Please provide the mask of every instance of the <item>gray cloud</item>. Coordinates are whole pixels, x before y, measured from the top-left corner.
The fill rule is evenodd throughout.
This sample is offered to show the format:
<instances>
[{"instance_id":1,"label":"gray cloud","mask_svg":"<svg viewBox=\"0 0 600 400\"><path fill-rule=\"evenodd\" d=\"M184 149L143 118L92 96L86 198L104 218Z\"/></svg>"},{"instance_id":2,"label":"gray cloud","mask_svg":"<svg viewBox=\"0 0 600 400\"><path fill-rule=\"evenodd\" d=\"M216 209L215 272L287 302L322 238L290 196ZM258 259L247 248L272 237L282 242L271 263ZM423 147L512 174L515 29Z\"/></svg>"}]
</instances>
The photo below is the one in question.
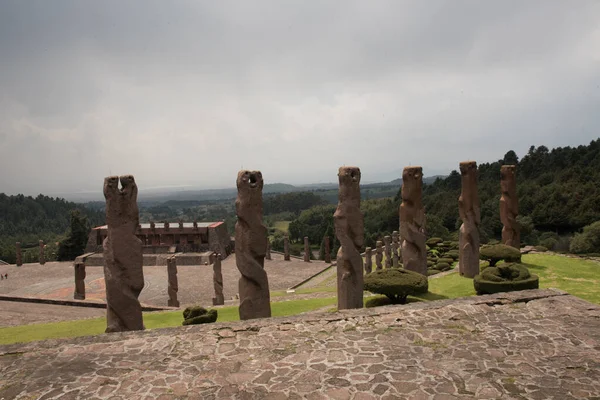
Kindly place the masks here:
<instances>
[{"instance_id":1,"label":"gray cloud","mask_svg":"<svg viewBox=\"0 0 600 400\"><path fill-rule=\"evenodd\" d=\"M409 165L422 164L427 175L448 171L465 158L491 162L513 148L521 157L531 145L563 146L584 144L599 136L600 116L600 4L596 1L375 1L276 2L110 1L4 1L0 1L0 169L0 191L31 194L99 190L106 174L134 173L141 188L165 185L232 187L239 167L261 169L268 182L304 183L335 180L338 165L359 164L367 181Z\"/></svg>"}]
</instances>

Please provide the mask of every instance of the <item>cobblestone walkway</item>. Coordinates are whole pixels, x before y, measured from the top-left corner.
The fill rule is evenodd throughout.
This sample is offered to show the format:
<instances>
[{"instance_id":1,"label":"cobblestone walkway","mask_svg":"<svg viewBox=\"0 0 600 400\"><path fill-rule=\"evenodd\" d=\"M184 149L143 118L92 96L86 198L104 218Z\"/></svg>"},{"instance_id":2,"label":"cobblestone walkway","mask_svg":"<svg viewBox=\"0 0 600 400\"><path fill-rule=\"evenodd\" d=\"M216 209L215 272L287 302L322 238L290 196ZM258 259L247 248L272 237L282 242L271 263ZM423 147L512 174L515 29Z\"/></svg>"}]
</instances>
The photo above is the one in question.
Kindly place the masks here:
<instances>
[{"instance_id":1,"label":"cobblestone walkway","mask_svg":"<svg viewBox=\"0 0 600 400\"><path fill-rule=\"evenodd\" d=\"M19 345L0 346L0 398L9 399L76 399L210 399L214 398L265 399L307 398L312 399L448 399L463 398L494 399L587 399L600 397L600 307L561 292L548 289L505 294L340 312L148 331L140 333L110 334L67 340L57 340Z\"/></svg>"}]
</instances>

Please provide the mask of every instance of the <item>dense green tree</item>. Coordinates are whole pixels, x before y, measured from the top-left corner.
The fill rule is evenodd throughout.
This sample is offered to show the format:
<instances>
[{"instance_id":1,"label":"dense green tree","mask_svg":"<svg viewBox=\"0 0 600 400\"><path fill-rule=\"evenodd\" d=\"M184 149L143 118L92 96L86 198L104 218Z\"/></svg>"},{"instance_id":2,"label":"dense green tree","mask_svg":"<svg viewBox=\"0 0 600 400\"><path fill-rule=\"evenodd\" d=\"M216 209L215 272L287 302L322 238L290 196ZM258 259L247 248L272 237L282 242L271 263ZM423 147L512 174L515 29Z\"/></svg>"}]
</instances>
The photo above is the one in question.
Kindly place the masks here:
<instances>
[{"instance_id":1,"label":"dense green tree","mask_svg":"<svg viewBox=\"0 0 600 400\"><path fill-rule=\"evenodd\" d=\"M85 216L83 216L79 210L72 210L70 218L70 228L65 240L61 241L58 250L58 260L61 261L73 260L84 252L90 230L90 227Z\"/></svg>"}]
</instances>

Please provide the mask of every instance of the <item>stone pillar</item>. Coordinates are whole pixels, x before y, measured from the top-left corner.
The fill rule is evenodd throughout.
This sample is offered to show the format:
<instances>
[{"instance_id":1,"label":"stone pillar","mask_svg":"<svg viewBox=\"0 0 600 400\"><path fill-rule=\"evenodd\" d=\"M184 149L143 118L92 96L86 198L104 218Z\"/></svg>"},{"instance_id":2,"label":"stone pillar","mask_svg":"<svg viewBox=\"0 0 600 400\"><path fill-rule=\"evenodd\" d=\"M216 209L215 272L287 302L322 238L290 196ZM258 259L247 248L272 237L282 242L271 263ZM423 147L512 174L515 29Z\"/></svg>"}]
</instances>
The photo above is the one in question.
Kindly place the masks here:
<instances>
[{"instance_id":1,"label":"stone pillar","mask_svg":"<svg viewBox=\"0 0 600 400\"><path fill-rule=\"evenodd\" d=\"M389 236L384 236L384 241L385 249L384 247L385 253L385 268L390 268L392 265L392 256L391 241L391 237Z\"/></svg>"},{"instance_id":2,"label":"stone pillar","mask_svg":"<svg viewBox=\"0 0 600 400\"><path fill-rule=\"evenodd\" d=\"M289 238L290 237L286 236L284 238L284 260L286 261L290 261L290 255L289 242Z\"/></svg>"},{"instance_id":3,"label":"stone pillar","mask_svg":"<svg viewBox=\"0 0 600 400\"><path fill-rule=\"evenodd\" d=\"M310 249L308 236L307 238L305 235L304 240L304 262L310 262Z\"/></svg>"},{"instance_id":4,"label":"stone pillar","mask_svg":"<svg viewBox=\"0 0 600 400\"><path fill-rule=\"evenodd\" d=\"M221 254L216 254L216 256L213 265L213 283L215 295L212 300L213 305L224 305L223 282L222 270L221 261Z\"/></svg>"},{"instance_id":5,"label":"stone pillar","mask_svg":"<svg viewBox=\"0 0 600 400\"><path fill-rule=\"evenodd\" d=\"M45 246L43 240L39 240L39 264L44 265L46 261L45 254Z\"/></svg>"},{"instance_id":6,"label":"stone pillar","mask_svg":"<svg viewBox=\"0 0 600 400\"><path fill-rule=\"evenodd\" d=\"M74 278L75 282L74 299L79 300L85 300L86 296L85 289L85 284L86 272L85 263L76 261L74 264Z\"/></svg>"},{"instance_id":7,"label":"stone pillar","mask_svg":"<svg viewBox=\"0 0 600 400\"><path fill-rule=\"evenodd\" d=\"M402 261L404 269L416 272L427 276L427 258L426 245L425 222L425 211L422 202L422 168L417 166L404 168L402 177L403 181L401 192L402 201L399 212L400 220L400 239L402 251Z\"/></svg>"},{"instance_id":8,"label":"stone pillar","mask_svg":"<svg viewBox=\"0 0 600 400\"><path fill-rule=\"evenodd\" d=\"M392 236L392 265L395 269L399 267L399 257L398 253L399 245L399 235L398 231L393 231Z\"/></svg>"},{"instance_id":9,"label":"stone pillar","mask_svg":"<svg viewBox=\"0 0 600 400\"><path fill-rule=\"evenodd\" d=\"M178 223L179 230L183 230L184 229L184 225L183 220L179 220L179 225Z\"/></svg>"},{"instance_id":10,"label":"stone pillar","mask_svg":"<svg viewBox=\"0 0 600 400\"><path fill-rule=\"evenodd\" d=\"M376 252L375 256L376 266L376 270L380 270L384 268L382 263L383 259L383 242L381 241L377 241L376 244Z\"/></svg>"},{"instance_id":11,"label":"stone pillar","mask_svg":"<svg viewBox=\"0 0 600 400\"><path fill-rule=\"evenodd\" d=\"M119 177L115 176L104 178L104 194L106 201L106 221L108 229L108 234L103 243L104 257L104 271L106 290L107 314L107 325L106 332L113 332L137 330L145 329L143 322L141 306L138 298L144 286L142 243L134 234L139 220L139 213L137 203L137 195L138 189L133 176L126 175ZM122 186L119 190L119 180Z\"/></svg>"},{"instance_id":12,"label":"stone pillar","mask_svg":"<svg viewBox=\"0 0 600 400\"><path fill-rule=\"evenodd\" d=\"M164 230L165 232L169 232L170 230L170 223L168 222L164 222Z\"/></svg>"},{"instance_id":13,"label":"stone pillar","mask_svg":"<svg viewBox=\"0 0 600 400\"><path fill-rule=\"evenodd\" d=\"M337 288L338 310L363 307L363 291L364 287L363 274L363 260L360 251L364 243L364 225L363 216L360 210L360 183L361 173L359 167L340 167L338 172L339 186L339 200L337 208L334 214L334 223L336 235L341 245L337 255Z\"/></svg>"},{"instance_id":14,"label":"stone pillar","mask_svg":"<svg viewBox=\"0 0 600 400\"><path fill-rule=\"evenodd\" d=\"M16 266L22 266L22 253L21 246L20 242L16 242Z\"/></svg>"},{"instance_id":15,"label":"stone pillar","mask_svg":"<svg viewBox=\"0 0 600 400\"><path fill-rule=\"evenodd\" d=\"M179 307L180 303L178 299L178 275L177 264L175 255L171 255L167 260L168 286L168 295L169 297L168 302L168 306L173 307Z\"/></svg>"},{"instance_id":16,"label":"stone pillar","mask_svg":"<svg viewBox=\"0 0 600 400\"><path fill-rule=\"evenodd\" d=\"M479 235L480 213L480 204L477 189L477 164L473 161L460 162L462 189L459 199L459 215L463 222L460 228L459 235L459 270L460 274L466 277L472 278L479 273L479 255L480 239Z\"/></svg>"},{"instance_id":17,"label":"stone pillar","mask_svg":"<svg viewBox=\"0 0 600 400\"><path fill-rule=\"evenodd\" d=\"M271 247L269 239L267 237L267 243L266 254L265 259L270 260L272 260L271 253Z\"/></svg>"},{"instance_id":18,"label":"stone pillar","mask_svg":"<svg viewBox=\"0 0 600 400\"><path fill-rule=\"evenodd\" d=\"M518 211L518 201L516 179L516 165L503 165L501 168L501 184L500 215L503 225L502 234L502 243L506 245L520 249L520 227L517 221Z\"/></svg>"},{"instance_id":19,"label":"stone pillar","mask_svg":"<svg viewBox=\"0 0 600 400\"><path fill-rule=\"evenodd\" d=\"M264 182L260 171L249 171L243 170L238 173L237 180L237 188L236 211L238 220L235 227L235 252L236 264L241 274L239 282L239 295L240 299L239 314L241 320L266 317L271 317L270 297L268 279L264 266L264 258L266 253L267 229L262 223L263 215L263 204L262 191Z\"/></svg>"},{"instance_id":20,"label":"stone pillar","mask_svg":"<svg viewBox=\"0 0 600 400\"><path fill-rule=\"evenodd\" d=\"M325 236L324 241L324 259L325 263L331 263L331 253L330 242L330 238L329 236Z\"/></svg>"},{"instance_id":21,"label":"stone pillar","mask_svg":"<svg viewBox=\"0 0 600 400\"><path fill-rule=\"evenodd\" d=\"M364 264L365 269L365 273L368 274L372 272L372 249L371 247L367 247L365 250L365 266Z\"/></svg>"}]
</instances>

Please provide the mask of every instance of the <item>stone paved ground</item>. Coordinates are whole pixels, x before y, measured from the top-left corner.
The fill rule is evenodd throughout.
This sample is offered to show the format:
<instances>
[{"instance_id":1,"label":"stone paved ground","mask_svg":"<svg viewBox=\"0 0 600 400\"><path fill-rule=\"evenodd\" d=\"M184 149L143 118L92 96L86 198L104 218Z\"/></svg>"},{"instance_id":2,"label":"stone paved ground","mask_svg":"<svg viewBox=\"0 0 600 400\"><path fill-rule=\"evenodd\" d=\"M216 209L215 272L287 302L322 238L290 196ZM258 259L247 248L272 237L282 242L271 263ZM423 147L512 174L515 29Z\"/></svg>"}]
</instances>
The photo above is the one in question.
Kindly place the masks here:
<instances>
[{"instance_id":1,"label":"stone paved ground","mask_svg":"<svg viewBox=\"0 0 600 400\"><path fill-rule=\"evenodd\" d=\"M76 399L212 399L216 398L263 399L307 398L312 399L449 399L462 398L495 399L581 399L600 398L600 307L558 291L536 290L515 293L320 314L168 329L15 345L0 346L0 399Z\"/></svg>"}]
</instances>

